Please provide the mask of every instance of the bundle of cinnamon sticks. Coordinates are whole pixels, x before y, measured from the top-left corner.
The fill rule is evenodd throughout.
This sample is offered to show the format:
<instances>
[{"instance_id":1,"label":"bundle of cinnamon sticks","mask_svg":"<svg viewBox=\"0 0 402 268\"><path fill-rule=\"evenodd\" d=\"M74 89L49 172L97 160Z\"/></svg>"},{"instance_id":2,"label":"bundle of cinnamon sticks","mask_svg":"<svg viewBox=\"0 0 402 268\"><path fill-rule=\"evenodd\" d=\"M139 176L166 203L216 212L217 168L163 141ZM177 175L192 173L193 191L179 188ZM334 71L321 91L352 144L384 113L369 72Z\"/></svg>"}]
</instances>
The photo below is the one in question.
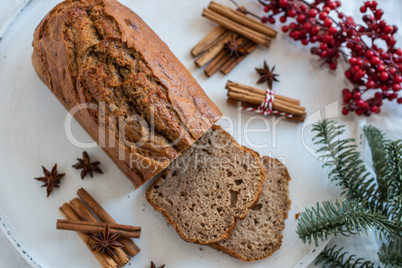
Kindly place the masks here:
<instances>
[{"instance_id":1,"label":"bundle of cinnamon sticks","mask_svg":"<svg viewBox=\"0 0 402 268\"><path fill-rule=\"evenodd\" d=\"M61 212L67 220L58 220L57 225L58 229L70 230L77 231L77 233L91 251L103 268L115 268L122 267L130 261L131 257L137 255L140 251L139 247L129 238L140 238L141 227L117 224L115 220L95 201L90 194L81 187L76 194L82 199L75 198L68 203L65 203L59 208ZM120 232L120 236L118 240L123 246L122 248L116 248L113 257L105 253L92 251L89 242L90 233L91 234L102 232L107 224L110 233Z\"/></svg>"},{"instance_id":2,"label":"bundle of cinnamon sticks","mask_svg":"<svg viewBox=\"0 0 402 268\"><path fill-rule=\"evenodd\" d=\"M246 107L257 108L263 103L266 98L266 90L256 88L242 84L230 81L228 81L226 85L228 99L228 103L235 104L241 102L242 107ZM277 111L292 115L291 117L284 117L287 119L293 121L299 122L303 122L306 116L305 107L300 106L300 100L295 99L275 94L274 96L274 100L272 104L272 108ZM279 114L275 116L280 116Z\"/></svg>"},{"instance_id":3,"label":"bundle of cinnamon sticks","mask_svg":"<svg viewBox=\"0 0 402 268\"><path fill-rule=\"evenodd\" d=\"M204 71L207 76L210 77L219 70L224 74L227 74L235 68L246 56L254 51L258 45L269 47L272 39L276 38L277 32L268 26L252 18L241 12L212 1L207 8L203 11L202 15L220 25L203 38L193 49L191 53L194 57L198 57L195 61L196 65L201 68L208 64ZM235 38L236 44L245 51L241 55L230 55L225 49L225 45Z\"/></svg>"}]
</instances>

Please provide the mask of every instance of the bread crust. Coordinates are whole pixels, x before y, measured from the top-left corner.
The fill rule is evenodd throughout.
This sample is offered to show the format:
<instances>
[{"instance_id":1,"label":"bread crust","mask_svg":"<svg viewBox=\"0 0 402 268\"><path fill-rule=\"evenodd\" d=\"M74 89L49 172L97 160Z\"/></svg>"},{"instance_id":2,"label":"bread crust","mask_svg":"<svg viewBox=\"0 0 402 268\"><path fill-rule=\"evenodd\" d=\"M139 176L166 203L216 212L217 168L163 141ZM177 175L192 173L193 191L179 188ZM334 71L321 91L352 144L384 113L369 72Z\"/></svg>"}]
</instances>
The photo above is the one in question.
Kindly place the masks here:
<instances>
[{"instance_id":1,"label":"bread crust","mask_svg":"<svg viewBox=\"0 0 402 268\"><path fill-rule=\"evenodd\" d=\"M252 202L245 211L244 215L237 217L232 216L232 221L226 232L222 236L215 239L207 242L201 241L197 239L190 239L186 237L176 222L170 217L168 213L161 208L155 203L153 201L151 197L151 191L154 185L156 185L163 179L162 176L154 180L154 181L149 187L146 192L146 198L148 202L152 205L157 212L161 212L166 219L170 225L172 225L180 237L185 241L195 243L202 245L212 245L217 242L229 239L234 231L237 220L245 218L248 210L257 203L262 190L262 185L265 177L264 170L260 162L258 162L261 171L260 175L259 182L258 192ZM239 145L230 134L225 131L218 125L213 125L211 128L216 131L222 131L227 138L235 144L239 146L242 151L248 152L254 156L258 159L260 158L258 153L246 147Z\"/></svg>"},{"instance_id":2,"label":"bread crust","mask_svg":"<svg viewBox=\"0 0 402 268\"><path fill-rule=\"evenodd\" d=\"M211 247L227 254L244 262L256 261L259 260L268 258L270 256L280 248L282 243L283 236L284 235L280 234L280 240L278 244L270 251L266 252L266 254L255 258L247 258L236 251L229 247L226 247L219 243L208 244ZM272 161L274 162L283 168L284 168L285 174L282 179L286 180L287 184L291 179L288 172L286 168L279 160L265 156L263 157L262 158L262 164L265 160L268 161ZM288 217L288 209L289 211L291 205L291 201L288 194L287 201L286 210L284 211L283 224L281 230L282 232L285 227L285 221Z\"/></svg>"},{"instance_id":3,"label":"bread crust","mask_svg":"<svg viewBox=\"0 0 402 268\"><path fill-rule=\"evenodd\" d=\"M63 105L69 111L78 105L87 103L101 106L115 88L101 84L105 81L119 84L115 81L109 81L110 75L102 73L107 66L102 70L103 63L93 64L94 78L83 71L89 71L79 61L83 55L101 42L120 45L126 50L136 52L142 67L146 72L138 74L130 81L124 81L124 87L129 82L138 87L152 83L159 91L152 96L152 92L144 93L144 100L137 100L138 107L130 107L141 111L145 108L155 112L157 120L155 125L163 131L168 129L164 135L178 142L167 149L160 150L151 148L151 152L162 157L150 157L140 151L121 142L111 130L98 119L103 116L87 109L80 110L73 114L75 118L111 158L127 177L138 187L159 173L216 122L222 115L218 108L208 97L190 73L173 54L168 47L140 17L132 11L114 0L66 0L52 9L39 24L34 33L32 61L37 74L56 96ZM95 23L105 23L105 30L116 26L117 30L108 33L97 43L90 38L92 28ZM108 141L114 139L114 146L108 146ZM136 161L129 161L133 155ZM101 133L100 129L104 129L105 135ZM101 19L94 20L95 15ZM115 60L127 60L119 59L117 55ZM88 66L92 62L87 60Z\"/></svg>"}]
</instances>

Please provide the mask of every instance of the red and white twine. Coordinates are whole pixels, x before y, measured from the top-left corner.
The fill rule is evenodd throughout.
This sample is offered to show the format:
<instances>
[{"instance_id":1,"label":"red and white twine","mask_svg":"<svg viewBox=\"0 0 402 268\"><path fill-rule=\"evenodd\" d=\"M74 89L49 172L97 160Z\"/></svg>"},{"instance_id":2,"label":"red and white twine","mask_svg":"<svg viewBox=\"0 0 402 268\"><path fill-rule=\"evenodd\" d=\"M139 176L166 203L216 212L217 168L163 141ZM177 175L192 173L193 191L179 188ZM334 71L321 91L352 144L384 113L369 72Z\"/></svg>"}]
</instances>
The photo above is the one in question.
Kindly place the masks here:
<instances>
[{"instance_id":1,"label":"red and white twine","mask_svg":"<svg viewBox=\"0 0 402 268\"><path fill-rule=\"evenodd\" d=\"M266 94L266 98L258 108L246 107L241 107L241 110L250 111L262 114L263 115L267 115L271 114L275 115L284 116L289 118L293 117L293 115L288 113L278 111L273 109L273 105L275 94L273 90L267 89Z\"/></svg>"}]
</instances>

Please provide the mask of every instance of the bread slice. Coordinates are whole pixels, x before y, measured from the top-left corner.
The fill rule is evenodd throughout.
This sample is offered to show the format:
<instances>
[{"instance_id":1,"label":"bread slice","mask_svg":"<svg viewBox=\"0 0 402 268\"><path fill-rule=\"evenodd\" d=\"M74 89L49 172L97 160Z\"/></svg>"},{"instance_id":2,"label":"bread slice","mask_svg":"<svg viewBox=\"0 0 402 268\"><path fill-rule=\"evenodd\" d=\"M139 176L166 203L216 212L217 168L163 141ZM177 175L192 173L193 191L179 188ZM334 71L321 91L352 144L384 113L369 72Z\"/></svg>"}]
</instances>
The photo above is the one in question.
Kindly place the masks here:
<instances>
[{"instance_id":1,"label":"bread slice","mask_svg":"<svg viewBox=\"0 0 402 268\"><path fill-rule=\"evenodd\" d=\"M195 143L173 162L169 166L160 178L156 179L154 183L147 189L146 197L149 202L157 211L161 211L163 215L185 241L206 244L217 242L229 238L235 226L236 219L245 217L249 208L253 206L259 197L264 177L264 172L257 153L236 143L232 136L218 126L213 126Z\"/></svg>"},{"instance_id":2,"label":"bread slice","mask_svg":"<svg viewBox=\"0 0 402 268\"><path fill-rule=\"evenodd\" d=\"M230 239L213 244L211 246L245 262L267 258L280 248L283 237L281 233L285 226L285 219L287 218L291 203L289 198L288 183L290 179L288 172L285 166L277 160L264 156L261 160L265 173L265 178L261 194L259 200L249 211L245 219L237 221L234 231Z\"/></svg>"}]
</instances>

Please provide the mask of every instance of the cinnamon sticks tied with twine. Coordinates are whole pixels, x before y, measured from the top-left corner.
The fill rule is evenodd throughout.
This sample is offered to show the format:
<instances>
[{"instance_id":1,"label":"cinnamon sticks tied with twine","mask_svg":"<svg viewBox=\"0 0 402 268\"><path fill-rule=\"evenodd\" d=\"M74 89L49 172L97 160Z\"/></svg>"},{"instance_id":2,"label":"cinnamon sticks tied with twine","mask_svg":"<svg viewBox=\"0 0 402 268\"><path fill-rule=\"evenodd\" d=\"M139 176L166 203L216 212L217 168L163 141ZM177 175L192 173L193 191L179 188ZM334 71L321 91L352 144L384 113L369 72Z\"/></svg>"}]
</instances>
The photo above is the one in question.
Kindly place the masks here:
<instances>
[{"instance_id":1,"label":"cinnamon sticks tied with twine","mask_svg":"<svg viewBox=\"0 0 402 268\"><path fill-rule=\"evenodd\" d=\"M257 108L263 103L266 98L266 90L264 90L241 84L236 82L228 81L226 85L228 99L228 103L237 104L237 102L241 102L242 107L248 107ZM275 94L274 99L272 106L273 110L293 115L292 117L286 117L286 119L293 121L299 122L303 122L306 116L305 107L300 106L300 101L295 99Z\"/></svg>"},{"instance_id":2,"label":"cinnamon sticks tied with twine","mask_svg":"<svg viewBox=\"0 0 402 268\"><path fill-rule=\"evenodd\" d=\"M122 267L130 261L131 257L136 255L141 251L138 247L132 240L126 237L139 237L140 235L141 228L133 226L117 224L115 220L82 188L80 188L77 193L81 199L75 198L68 203L64 203L59 209L67 220L59 220L57 225L63 229L78 231L77 233L91 251L103 268L115 268ZM92 251L89 241L90 233L96 233L103 228L108 224L110 232L121 232L120 236L118 240L123 246L123 248L116 248L113 256L104 253Z\"/></svg>"},{"instance_id":3,"label":"cinnamon sticks tied with twine","mask_svg":"<svg viewBox=\"0 0 402 268\"><path fill-rule=\"evenodd\" d=\"M272 39L276 38L277 32L268 26L252 18L241 12L212 1L202 14L205 17L221 25L213 30L206 36L192 49L191 54L195 57L199 57L195 60L195 64L200 68L208 65L205 69L205 74L209 77L219 70L222 74L227 74L235 68L246 56L254 51L258 45L269 47ZM232 41L230 39L235 39L236 44L246 52L241 55L232 55L225 49L225 45Z\"/></svg>"}]
</instances>

